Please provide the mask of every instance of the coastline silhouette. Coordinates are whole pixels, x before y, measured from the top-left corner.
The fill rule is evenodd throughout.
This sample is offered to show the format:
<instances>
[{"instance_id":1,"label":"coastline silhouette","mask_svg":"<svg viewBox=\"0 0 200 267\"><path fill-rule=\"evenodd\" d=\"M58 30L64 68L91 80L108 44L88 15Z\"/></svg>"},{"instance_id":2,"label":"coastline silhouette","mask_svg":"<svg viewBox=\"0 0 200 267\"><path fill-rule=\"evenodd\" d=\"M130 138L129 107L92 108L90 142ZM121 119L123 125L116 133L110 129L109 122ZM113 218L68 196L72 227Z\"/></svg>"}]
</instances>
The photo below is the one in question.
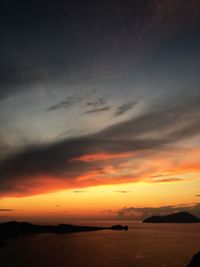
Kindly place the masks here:
<instances>
[{"instance_id":1,"label":"coastline silhouette","mask_svg":"<svg viewBox=\"0 0 200 267\"><path fill-rule=\"evenodd\" d=\"M53 226L54 225L42 225L32 224L27 222L23 222L11 221L12 222L1 223L0 226L0 238L4 238L22 235L24 234L41 233L66 233L85 232L89 231L110 230L128 230L128 226L126 224L125 226L121 225L114 225L110 227L87 226L79 226L67 224L61 224ZM3 244L3 241L0 242Z\"/></svg>"}]
</instances>

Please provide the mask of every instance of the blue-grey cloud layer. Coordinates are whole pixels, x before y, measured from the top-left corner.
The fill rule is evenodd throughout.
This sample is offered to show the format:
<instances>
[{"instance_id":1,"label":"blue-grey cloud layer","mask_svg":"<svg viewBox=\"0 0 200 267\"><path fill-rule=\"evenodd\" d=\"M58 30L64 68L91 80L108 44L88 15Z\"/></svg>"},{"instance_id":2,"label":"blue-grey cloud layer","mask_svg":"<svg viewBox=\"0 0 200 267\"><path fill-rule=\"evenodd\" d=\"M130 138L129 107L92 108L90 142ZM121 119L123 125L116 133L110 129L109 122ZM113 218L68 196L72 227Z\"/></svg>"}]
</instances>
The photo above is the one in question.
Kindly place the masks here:
<instances>
[{"instance_id":1,"label":"blue-grey cloud layer","mask_svg":"<svg viewBox=\"0 0 200 267\"><path fill-rule=\"evenodd\" d=\"M104 129L94 134L58 141L53 143L28 146L23 150L11 155L0 162L0 174L1 192L19 192L24 193L31 188L31 183L36 182L38 186L37 176L51 177L68 181L68 184L73 183L78 176L86 174L102 167L101 163L95 162L87 162L76 160L72 160L82 156L95 153L119 153L139 151L150 151L154 152L166 146L175 144L183 140L187 140L200 134L200 97L199 90L193 90L193 94L183 94L181 99L174 102L171 98L158 105L156 104L146 113L139 116L120 123L115 124ZM98 183L106 183L103 180Z\"/></svg>"}]
</instances>

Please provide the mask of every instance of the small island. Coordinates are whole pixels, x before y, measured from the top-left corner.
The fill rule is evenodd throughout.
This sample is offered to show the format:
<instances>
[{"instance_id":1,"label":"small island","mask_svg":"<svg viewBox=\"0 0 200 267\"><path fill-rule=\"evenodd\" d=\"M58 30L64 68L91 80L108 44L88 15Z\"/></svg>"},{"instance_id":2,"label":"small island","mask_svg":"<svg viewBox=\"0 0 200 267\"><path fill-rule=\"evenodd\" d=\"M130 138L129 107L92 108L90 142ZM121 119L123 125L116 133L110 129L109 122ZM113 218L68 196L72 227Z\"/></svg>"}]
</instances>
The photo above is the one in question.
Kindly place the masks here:
<instances>
[{"instance_id":1,"label":"small island","mask_svg":"<svg viewBox=\"0 0 200 267\"><path fill-rule=\"evenodd\" d=\"M187 212L177 212L179 213L174 213L169 215L163 216L153 216L148 218L143 221L143 223L200 223L200 219L197 217Z\"/></svg>"},{"instance_id":2,"label":"small island","mask_svg":"<svg viewBox=\"0 0 200 267\"><path fill-rule=\"evenodd\" d=\"M0 238L4 238L22 235L24 234L43 233L67 233L84 232L88 231L107 230L128 230L128 226L116 225L109 227L86 226L78 226L66 224L60 224L55 226L49 225L39 225L33 224L26 222L22 222L10 221L12 222L0 223ZM1 241L2 247L4 243L2 239Z\"/></svg>"}]
</instances>

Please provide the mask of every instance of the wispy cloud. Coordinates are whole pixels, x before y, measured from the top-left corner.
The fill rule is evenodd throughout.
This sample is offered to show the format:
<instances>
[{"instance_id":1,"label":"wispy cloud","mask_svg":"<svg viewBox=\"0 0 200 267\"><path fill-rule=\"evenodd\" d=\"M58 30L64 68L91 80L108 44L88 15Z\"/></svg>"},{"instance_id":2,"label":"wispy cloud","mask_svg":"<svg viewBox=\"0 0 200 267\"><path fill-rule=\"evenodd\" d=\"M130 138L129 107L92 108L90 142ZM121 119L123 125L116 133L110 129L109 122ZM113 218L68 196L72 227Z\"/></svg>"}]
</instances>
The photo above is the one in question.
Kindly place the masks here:
<instances>
[{"instance_id":1,"label":"wispy cloud","mask_svg":"<svg viewBox=\"0 0 200 267\"><path fill-rule=\"evenodd\" d=\"M86 103L86 107L88 108L90 108L83 113L85 114L99 113L101 112L108 111L112 108L108 105L107 106L107 101L105 97L102 97L95 99L91 101L89 101Z\"/></svg>"},{"instance_id":2,"label":"wispy cloud","mask_svg":"<svg viewBox=\"0 0 200 267\"><path fill-rule=\"evenodd\" d=\"M47 108L47 111L53 111L61 109L69 109L82 103L83 106L86 106L87 110L83 113L85 114L98 113L110 110L111 108L110 106L106 104L106 98L104 97L97 98L86 102L87 98L88 98L91 96L87 94L83 96L80 96L75 94L65 98L59 102Z\"/></svg>"},{"instance_id":3,"label":"wispy cloud","mask_svg":"<svg viewBox=\"0 0 200 267\"><path fill-rule=\"evenodd\" d=\"M106 111L108 111L112 108L109 106L103 106L105 107L95 108L91 109L84 112L85 114L98 113Z\"/></svg>"},{"instance_id":4,"label":"wispy cloud","mask_svg":"<svg viewBox=\"0 0 200 267\"><path fill-rule=\"evenodd\" d=\"M154 179L154 178L150 180L150 182L155 183L163 183L167 182L165 183L172 182L180 182L184 181L184 179L176 177L171 177L169 178L162 178L156 179L158 178Z\"/></svg>"},{"instance_id":5,"label":"wispy cloud","mask_svg":"<svg viewBox=\"0 0 200 267\"><path fill-rule=\"evenodd\" d=\"M100 106L104 106L106 103L106 98L104 97L99 97L101 98L97 98L97 99L92 101L88 101L86 104L86 106L96 108Z\"/></svg>"},{"instance_id":6,"label":"wispy cloud","mask_svg":"<svg viewBox=\"0 0 200 267\"><path fill-rule=\"evenodd\" d=\"M68 109L77 104L82 100L80 96L76 95L73 95L69 96L58 103L49 107L47 110L50 111L61 109Z\"/></svg>"},{"instance_id":7,"label":"wispy cloud","mask_svg":"<svg viewBox=\"0 0 200 267\"><path fill-rule=\"evenodd\" d=\"M15 211L12 209L0 209L0 212L9 212L7 211L11 212L9 211Z\"/></svg>"},{"instance_id":8,"label":"wispy cloud","mask_svg":"<svg viewBox=\"0 0 200 267\"><path fill-rule=\"evenodd\" d=\"M115 115L115 116L119 116L122 115L135 107L136 103L135 101L130 101L132 102L128 102L123 104L118 107L116 112Z\"/></svg>"}]
</instances>

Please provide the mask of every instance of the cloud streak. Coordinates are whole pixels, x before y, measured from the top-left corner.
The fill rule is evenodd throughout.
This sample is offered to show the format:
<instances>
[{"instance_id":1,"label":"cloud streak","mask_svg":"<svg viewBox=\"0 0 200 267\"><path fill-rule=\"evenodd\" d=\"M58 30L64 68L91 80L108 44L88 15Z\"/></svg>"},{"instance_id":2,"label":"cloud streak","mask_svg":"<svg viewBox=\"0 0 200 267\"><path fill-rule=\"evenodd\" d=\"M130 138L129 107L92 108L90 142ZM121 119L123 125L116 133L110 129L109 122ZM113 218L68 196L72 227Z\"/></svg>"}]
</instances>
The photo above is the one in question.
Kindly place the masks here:
<instances>
[{"instance_id":1,"label":"cloud streak","mask_svg":"<svg viewBox=\"0 0 200 267\"><path fill-rule=\"evenodd\" d=\"M153 183L164 183L175 182L179 182L184 181L184 179L175 177L169 177L171 178L168 178L154 179L155 178L151 179L152 184Z\"/></svg>"},{"instance_id":2,"label":"cloud streak","mask_svg":"<svg viewBox=\"0 0 200 267\"><path fill-rule=\"evenodd\" d=\"M109 106L103 106L105 107L95 108L91 109L84 112L84 114L89 114L98 113L108 111L112 108Z\"/></svg>"},{"instance_id":3,"label":"cloud streak","mask_svg":"<svg viewBox=\"0 0 200 267\"><path fill-rule=\"evenodd\" d=\"M6 212L15 211L13 209L0 209L0 212Z\"/></svg>"},{"instance_id":4,"label":"cloud streak","mask_svg":"<svg viewBox=\"0 0 200 267\"><path fill-rule=\"evenodd\" d=\"M108 111L112 108L108 105L107 106L107 102L105 97L102 97L98 98L92 101L88 101L85 106L89 108L89 110L85 111L84 114L100 113L101 112Z\"/></svg>"},{"instance_id":5,"label":"cloud streak","mask_svg":"<svg viewBox=\"0 0 200 267\"><path fill-rule=\"evenodd\" d=\"M69 96L58 103L49 107L47 110L48 111L52 111L60 109L67 109L71 108L71 107L76 105L81 102L82 98L77 95L71 95L73 96Z\"/></svg>"},{"instance_id":6,"label":"cloud streak","mask_svg":"<svg viewBox=\"0 0 200 267\"><path fill-rule=\"evenodd\" d=\"M106 101L105 97L102 97L95 100L91 101L88 101L86 104L86 106L96 108L101 107L99 106L104 106L106 103Z\"/></svg>"},{"instance_id":7,"label":"cloud streak","mask_svg":"<svg viewBox=\"0 0 200 267\"><path fill-rule=\"evenodd\" d=\"M117 108L117 110L115 114L115 116L119 116L124 114L129 111L135 107L136 103L135 101L131 101L133 102L128 102L124 104L123 104Z\"/></svg>"}]
</instances>

